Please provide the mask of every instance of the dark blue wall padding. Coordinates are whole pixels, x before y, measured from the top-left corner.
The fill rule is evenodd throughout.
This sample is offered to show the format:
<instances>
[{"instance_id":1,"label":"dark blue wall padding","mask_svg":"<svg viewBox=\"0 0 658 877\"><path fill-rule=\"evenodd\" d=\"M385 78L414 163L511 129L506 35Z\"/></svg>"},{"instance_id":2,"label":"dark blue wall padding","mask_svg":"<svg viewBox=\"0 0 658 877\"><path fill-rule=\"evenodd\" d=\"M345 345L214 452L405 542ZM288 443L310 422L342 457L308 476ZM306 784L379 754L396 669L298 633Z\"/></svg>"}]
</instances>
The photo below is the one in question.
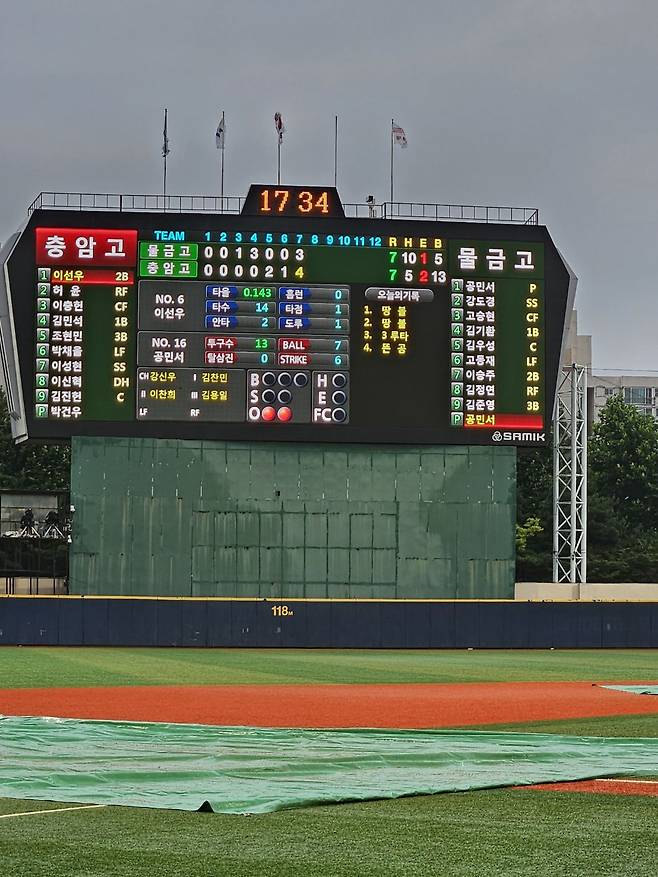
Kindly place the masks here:
<instances>
[{"instance_id":1,"label":"dark blue wall padding","mask_svg":"<svg viewBox=\"0 0 658 877\"><path fill-rule=\"evenodd\" d=\"M241 647L284 648L658 648L658 602L570 602L369 600L317 600L137 598L2 596L0 600L0 645Z\"/></svg>"}]
</instances>

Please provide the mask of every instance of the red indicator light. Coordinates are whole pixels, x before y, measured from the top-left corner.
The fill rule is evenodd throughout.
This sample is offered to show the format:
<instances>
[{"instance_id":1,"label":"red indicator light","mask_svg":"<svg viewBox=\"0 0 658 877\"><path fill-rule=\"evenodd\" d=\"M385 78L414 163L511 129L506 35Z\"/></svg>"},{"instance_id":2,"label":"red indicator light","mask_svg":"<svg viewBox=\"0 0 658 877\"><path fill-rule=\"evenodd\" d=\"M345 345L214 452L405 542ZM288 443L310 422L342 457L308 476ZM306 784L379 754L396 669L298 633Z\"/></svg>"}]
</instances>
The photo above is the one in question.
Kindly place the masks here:
<instances>
[{"instance_id":1,"label":"red indicator light","mask_svg":"<svg viewBox=\"0 0 658 877\"><path fill-rule=\"evenodd\" d=\"M263 408L261 415L263 420L268 422L272 421L276 418L277 414L275 409L270 406L266 406L268 407Z\"/></svg>"},{"instance_id":2,"label":"red indicator light","mask_svg":"<svg viewBox=\"0 0 658 877\"><path fill-rule=\"evenodd\" d=\"M511 415L497 414L493 416L495 422L488 421L484 419L480 422L476 421L470 423L466 417L463 426L468 429L488 429L501 428L517 430L539 430L543 429L543 415Z\"/></svg>"},{"instance_id":3,"label":"red indicator light","mask_svg":"<svg viewBox=\"0 0 658 877\"><path fill-rule=\"evenodd\" d=\"M277 415L278 419L283 422L287 422L291 420L292 416L292 412L290 408L285 406L278 410Z\"/></svg>"},{"instance_id":4,"label":"red indicator light","mask_svg":"<svg viewBox=\"0 0 658 877\"><path fill-rule=\"evenodd\" d=\"M544 429L543 415L529 415L519 414L517 415L496 415L496 427L500 427L510 429Z\"/></svg>"}]
</instances>

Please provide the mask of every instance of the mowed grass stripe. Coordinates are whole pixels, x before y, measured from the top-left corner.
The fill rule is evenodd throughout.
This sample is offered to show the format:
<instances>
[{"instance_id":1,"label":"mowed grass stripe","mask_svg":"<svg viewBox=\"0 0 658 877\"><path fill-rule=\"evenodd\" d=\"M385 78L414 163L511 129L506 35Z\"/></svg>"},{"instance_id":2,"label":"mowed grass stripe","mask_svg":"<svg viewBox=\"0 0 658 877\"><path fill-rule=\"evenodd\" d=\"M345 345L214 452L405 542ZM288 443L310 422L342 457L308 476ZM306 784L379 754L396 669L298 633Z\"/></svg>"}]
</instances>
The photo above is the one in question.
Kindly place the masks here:
<instances>
[{"instance_id":1,"label":"mowed grass stripe","mask_svg":"<svg viewBox=\"0 0 658 877\"><path fill-rule=\"evenodd\" d=\"M4 873L45 877L101 874L105 877L179 877L184 874L199 877L327 877L380 876L393 877L460 877L513 875L517 877L558 874L594 877L655 877L655 808L655 799L601 794L576 795L528 790L497 790L288 811L249 818L205 814L116 808L63 813L35 822L29 819L7 820L0 830L0 856Z\"/></svg>"},{"instance_id":2,"label":"mowed grass stripe","mask_svg":"<svg viewBox=\"0 0 658 877\"><path fill-rule=\"evenodd\" d=\"M119 686L124 685L160 685L414 683L520 681L658 681L658 650L569 651L467 651L326 650L200 649L1 647L0 652L0 688Z\"/></svg>"},{"instance_id":3,"label":"mowed grass stripe","mask_svg":"<svg viewBox=\"0 0 658 877\"><path fill-rule=\"evenodd\" d=\"M658 737L658 714L654 715L632 715L612 716L518 723L508 723L473 726L465 726L463 730L500 731L507 731L519 733L557 734L573 736L648 738Z\"/></svg>"}]
</instances>

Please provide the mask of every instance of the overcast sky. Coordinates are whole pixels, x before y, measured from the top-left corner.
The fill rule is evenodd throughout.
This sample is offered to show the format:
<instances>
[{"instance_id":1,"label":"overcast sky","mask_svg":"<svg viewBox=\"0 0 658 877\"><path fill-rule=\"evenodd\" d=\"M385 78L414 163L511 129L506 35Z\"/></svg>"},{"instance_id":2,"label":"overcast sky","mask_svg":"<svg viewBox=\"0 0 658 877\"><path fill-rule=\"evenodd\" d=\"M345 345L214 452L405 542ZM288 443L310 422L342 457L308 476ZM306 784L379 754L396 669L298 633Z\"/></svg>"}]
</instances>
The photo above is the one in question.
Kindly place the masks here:
<instances>
[{"instance_id":1,"label":"overcast sky","mask_svg":"<svg viewBox=\"0 0 658 877\"><path fill-rule=\"evenodd\" d=\"M540 217L578 276L579 331L592 334L595 368L658 370L658 0L329 0L187 0L183 3L170 0L25 0L2 3L0 23L0 241L24 221L27 206L39 190L156 193L161 187L162 111L168 106L171 153L168 168L170 193L218 193L219 166L213 135L221 109L227 113L225 193L244 194L249 183L276 179L276 141L272 113L281 111L286 125L282 162L284 182L318 184L333 182L333 115L339 114L339 189L344 200L388 199L390 118L394 117L407 133L410 148L396 152L396 197L407 200L539 207Z\"/></svg>"}]
</instances>

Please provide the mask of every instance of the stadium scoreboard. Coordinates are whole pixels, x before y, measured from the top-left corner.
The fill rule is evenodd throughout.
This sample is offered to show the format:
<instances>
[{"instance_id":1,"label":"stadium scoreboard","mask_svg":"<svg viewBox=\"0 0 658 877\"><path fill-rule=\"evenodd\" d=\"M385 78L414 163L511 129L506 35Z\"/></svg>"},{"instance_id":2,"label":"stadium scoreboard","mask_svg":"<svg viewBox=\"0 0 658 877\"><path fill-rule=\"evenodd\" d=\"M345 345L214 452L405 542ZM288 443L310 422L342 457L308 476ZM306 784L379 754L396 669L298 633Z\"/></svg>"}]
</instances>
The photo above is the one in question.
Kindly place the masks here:
<instances>
[{"instance_id":1,"label":"stadium scoreboard","mask_svg":"<svg viewBox=\"0 0 658 877\"><path fill-rule=\"evenodd\" d=\"M7 280L28 436L55 439L78 434L180 438L471 444L542 444L551 418L571 275L543 226L346 217L336 189L252 185L240 215L36 210L7 261Z\"/></svg>"}]
</instances>

